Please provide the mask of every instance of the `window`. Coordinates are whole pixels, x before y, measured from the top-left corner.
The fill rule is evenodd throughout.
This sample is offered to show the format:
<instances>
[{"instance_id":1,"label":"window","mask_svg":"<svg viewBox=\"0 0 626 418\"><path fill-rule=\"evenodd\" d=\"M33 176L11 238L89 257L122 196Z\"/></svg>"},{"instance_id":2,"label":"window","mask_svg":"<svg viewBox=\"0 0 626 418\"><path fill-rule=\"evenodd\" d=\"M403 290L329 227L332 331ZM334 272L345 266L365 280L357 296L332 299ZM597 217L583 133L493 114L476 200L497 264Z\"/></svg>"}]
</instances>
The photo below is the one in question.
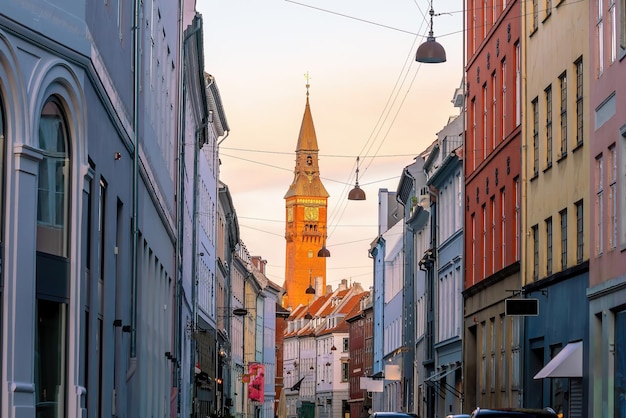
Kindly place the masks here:
<instances>
[{"instance_id":1,"label":"window","mask_svg":"<svg viewBox=\"0 0 626 418\"><path fill-rule=\"evenodd\" d=\"M504 140L507 132L507 84L506 86L507 78L507 74L506 59L503 59L501 63L501 82L502 86L501 91L501 105L500 103L501 121L500 136L501 140Z\"/></svg>"},{"instance_id":2,"label":"window","mask_svg":"<svg viewBox=\"0 0 626 418\"><path fill-rule=\"evenodd\" d=\"M505 207L506 209L505 200L506 195L504 187L500 191L500 207L501 211L500 215L501 219L500 218L501 226L500 236L501 250L501 262L502 262L501 266L503 267L507 265L506 260L506 243L507 239L506 232L506 214Z\"/></svg>"},{"instance_id":3,"label":"window","mask_svg":"<svg viewBox=\"0 0 626 418\"><path fill-rule=\"evenodd\" d=\"M495 319L493 316L490 320L490 351L490 388L491 392L495 391L496 370L495 357L496 334L495 323Z\"/></svg>"},{"instance_id":4,"label":"window","mask_svg":"<svg viewBox=\"0 0 626 418\"><path fill-rule=\"evenodd\" d=\"M487 0L483 0L483 26L482 31L483 35L482 38L485 39L488 29L488 15L487 11L489 10L488 7L488 2Z\"/></svg>"},{"instance_id":5,"label":"window","mask_svg":"<svg viewBox=\"0 0 626 418\"><path fill-rule=\"evenodd\" d=\"M48 274L51 269L60 268L60 264L65 263L68 255L69 188L70 180L69 139L65 117L56 98L51 98L46 101L41 112L38 130L38 143L42 158L39 163L37 206L37 251L57 256L53 258L37 256L37 288L46 286L49 293L37 293L37 300L35 308L35 397L37 405L54 403L58 406L49 417L58 418L66 415L64 400L67 396L67 362L68 326L67 309L69 282L69 274ZM40 405L36 411L37 416L45 412Z\"/></svg>"},{"instance_id":6,"label":"window","mask_svg":"<svg viewBox=\"0 0 626 418\"><path fill-rule=\"evenodd\" d=\"M614 389L614 418L626 418L626 413L624 403L624 397L626 393L626 352L622 350L615 350L613 373ZM626 348L626 311L615 312L614 321L614 347Z\"/></svg>"},{"instance_id":7,"label":"window","mask_svg":"<svg viewBox=\"0 0 626 418\"><path fill-rule=\"evenodd\" d=\"M576 208L576 218L577 232L576 243L577 253L576 251L577 257L577 263L581 263L583 261L584 253L583 254L584 245L583 214L583 201L581 200L575 204Z\"/></svg>"},{"instance_id":8,"label":"window","mask_svg":"<svg viewBox=\"0 0 626 418\"><path fill-rule=\"evenodd\" d=\"M603 0L596 0L596 7L597 11L596 22L596 36L597 58L596 56L597 61L596 65L597 71L597 77L600 77L602 75L604 68L604 38L603 15Z\"/></svg>"},{"instance_id":9,"label":"window","mask_svg":"<svg viewBox=\"0 0 626 418\"><path fill-rule=\"evenodd\" d=\"M567 400L568 383L568 379L564 378L550 378L550 405L552 405L554 410L558 413L562 415L563 411L567 409L568 399ZM550 345L550 354L551 360L555 358L562 348L561 344Z\"/></svg>"},{"instance_id":10,"label":"window","mask_svg":"<svg viewBox=\"0 0 626 418\"><path fill-rule=\"evenodd\" d=\"M539 270L539 240L538 225L534 225L532 228L533 246L533 280L537 280L539 273L538 268Z\"/></svg>"},{"instance_id":11,"label":"window","mask_svg":"<svg viewBox=\"0 0 626 418\"><path fill-rule=\"evenodd\" d=\"M491 197L490 202L491 231L491 244L492 256L491 254L492 261L491 265L492 273L496 271L496 260L497 256L496 251L497 247L496 242L497 242L496 235L496 206L495 197Z\"/></svg>"},{"instance_id":12,"label":"window","mask_svg":"<svg viewBox=\"0 0 626 418\"><path fill-rule=\"evenodd\" d=\"M561 243L561 267L564 271L567 267L567 244L568 246L567 237L568 239L567 230L567 209L563 209L563 210L559 212L560 216Z\"/></svg>"},{"instance_id":13,"label":"window","mask_svg":"<svg viewBox=\"0 0 626 418\"><path fill-rule=\"evenodd\" d=\"M68 217L69 195L66 191L69 185L69 173L70 167L67 152L67 133L65 121L59 105L53 98L45 104L41 116L39 126L39 147L43 155L42 159L39 164L37 214L37 222L38 226L37 235L37 250L62 257L67 257L68 246L66 229Z\"/></svg>"},{"instance_id":14,"label":"window","mask_svg":"<svg viewBox=\"0 0 626 418\"><path fill-rule=\"evenodd\" d=\"M497 81L496 72L494 71L491 77L492 102L492 108L491 112L492 112L491 118L492 130L492 150L496 148L497 140L498 137L497 132L497 123L498 119L497 110Z\"/></svg>"},{"instance_id":15,"label":"window","mask_svg":"<svg viewBox=\"0 0 626 418\"><path fill-rule=\"evenodd\" d=\"M477 27L478 23L477 12L479 8L479 7L476 0L475 2L472 2L472 6L474 6L470 9L472 10L472 40L471 51L474 52L476 51L477 41L477 35L478 29Z\"/></svg>"},{"instance_id":16,"label":"window","mask_svg":"<svg viewBox=\"0 0 626 418\"><path fill-rule=\"evenodd\" d=\"M610 39L610 64L614 63L617 57L617 30L616 7L615 0L609 0L609 11Z\"/></svg>"},{"instance_id":17,"label":"window","mask_svg":"<svg viewBox=\"0 0 626 418\"><path fill-rule=\"evenodd\" d=\"M603 161L603 157L601 154L595 158L595 190L596 194L595 211L596 226L595 237L595 255L601 255L603 251L604 231L604 225L603 220L605 215L604 210L603 178L604 174Z\"/></svg>"},{"instance_id":18,"label":"window","mask_svg":"<svg viewBox=\"0 0 626 418\"><path fill-rule=\"evenodd\" d=\"M343 382L347 382L349 377L349 363L347 362L342 362L341 365L341 381Z\"/></svg>"},{"instance_id":19,"label":"window","mask_svg":"<svg viewBox=\"0 0 626 418\"><path fill-rule=\"evenodd\" d=\"M349 350L349 338L343 338L342 345L343 352L348 352Z\"/></svg>"},{"instance_id":20,"label":"window","mask_svg":"<svg viewBox=\"0 0 626 418\"><path fill-rule=\"evenodd\" d=\"M99 253L100 268L99 275L99 280L102 281L104 280L104 274L106 265L105 260L105 250L106 246L105 239L105 220L106 198L107 182L101 177L99 188L99 204L98 217Z\"/></svg>"},{"instance_id":21,"label":"window","mask_svg":"<svg viewBox=\"0 0 626 418\"><path fill-rule=\"evenodd\" d=\"M549 167L552 165L552 150L553 146L552 127L552 90L551 86L548 86L545 91L546 117L546 166Z\"/></svg>"},{"instance_id":22,"label":"window","mask_svg":"<svg viewBox=\"0 0 626 418\"><path fill-rule=\"evenodd\" d=\"M471 253L470 258L472 261L472 284L476 284L476 228L476 224L475 215L473 212L471 215Z\"/></svg>"},{"instance_id":23,"label":"window","mask_svg":"<svg viewBox=\"0 0 626 418\"><path fill-rule=\"evenodd\" d=\"M514 178L515 192L515 222L514 226L515 236L515 246L514 253L516 257L516 261L520 259L520 227L521 201L521 197L520 182L519 177Z\"/></svg>"},{"instance_id":24,"label":"window","mask_svg":"<svg viewBox=\"0 0 626 418\"><path fill-rule=\"evenodd\" d=\"M618 159L619 167L619 182L617 182L618 188L618 195L623 197L618 200L618 221L620 249L626 248L626 216L623 215L626 214L626 195L626 158L622 157ZM620 132L622 136L619 140L619 149L618 155L624 156L626 152L626 129Z\"/></svg>"},{"instance_id":25,"label":"window","mask_svg":"<svg viewBox=\"0 0 626 418\"><path fill-rule=\"evenodd\" d=\"M520 44L518 41L515 45L515 107L515 116L516 126L519 126L521 122L521 59L521 51Z\"/></svg>"},{"instance_id":26,"label":"window","mask_svg":"<svg viewBox=\"0 0 626 418\"><path fill-rule=\"evenodd\" d=\"M506 373L507 369L506 365L507 331L507 325L508 321L505 315L500 315L500 334L501 338L500 345L500 390L502 391L506 390Z\"/></svg>"},{"instance_id":27,"label":"window","mask_svg":"<svg viewBox=\"0 0 626 418\"><path fill-rule=\"evenodd\" d=\"M487 86L485 83L483 86L483 120L482 124L483 140L483 160L486 159L488 151L487 145L488 143L487 131L488 125L488 111Z\"/></svg>"},{"instance_id":28,"label":"window","mask_svg":"<svg viewBox=\"0 0 626 418\"><path fill-rule=\"evenodd\" d=\"M483 226L482 237L482 262L483 260L482 266L483 278L487 276L486 272L487 262L487 253L488 255L487 246L487 242L488 238L487 233L487 225L488 225L486 204L482 204L482 221Z\"/></svg>"},{"instance_id":29,"label":"window","mask_svg":"<svg viewBox=\"0 0 626 418\"><path fill-rule=\"evenodd\" d=\"M546 275L552 275L553 251L553 236L552 221L552 217L546 219L545 223L546 229Z\"/></svg>"},{"instance_id":30,"label":"window","mask_svg":"<svg viewBox=\"0 0 626 418\"><path fill-rule=\"evenodd\" d=\"M561 97L560 98L560 126L561 136L560 141L561 145L560 152L560 156L563 157L567 154L567 79L566 72L563 72L559 78L560 90Z\"/></svg>"},{"instance_id":31,"label":"window","mask_svg":"<svg viewBox=\"0 0 626 418\"><path fill-rule=\"evenodd\" d=\"M545 3L545 11L546 17L550 16L551 15L552 7L552 1L550 0L546 0Z\"/></svg>"},{"instance_id":32,"label":"window","mask_svg":"<svg viewBox=\"0 0 626 418\"><path fill-rule=\"evenodd\" d=\"M532 32L536 31L538 28L538 15L539 11L538 0L533 0L532 3Z\"/></svg>"},{"instance_id":33,"label":"window","mask_svg":"<svg viewBox=\"0 0 626 418\"><path fill-rule=\"evenodd\" d=\"M577 146L582 145L583 141L583 76L583 72L582 57L575 62L576 70L576 142Z\"/></svg>"},{"instance_id":34,"label":"window","mask_svg":"<svg viewBox=\"0 0 626 418\"><path fill-rule=\"evenodd\" d=\"M482 342L481 349L481 370L480 385L481 389L484 393L486 387L487 371L486 357L487 349L487 337L486 324L485 321L481 322L481 338Z\"/></svg>"},{"instance_id":35,"label":"window","mask_svg":"<svg viewBox=\"0 0 626 418\"><path fill-rule=\"evenodd\" d=\"M539 118L538 99L536 98L532 101L533 123L533 176L537 176L538 174L539 147L538 140L539 122Z\"/></svg>"},{"instance_id":36,"label":"window","mask_svg":"<svg viewBox=\"0 0 626 418\"><path fill-rule=\"evenodd\" d=\"M617 242L617 209L618 202L616 184L617 174L617 158L615 144L612 144L609 148L609 167L608 165L609 173L609 193L608 200L609 198L608 208L609 212L608 221L608 225L609 229L608 233L609 249L612 250L616 248Z\"/></svg>"},{"instance_id":37,"label":"window","mask_svg":"<svg viewBox=\"0 0 626 418\"><path fill-rule=\"evenodd\" d=\"M476 99L472 98L471 104L472 126L471 125L472 131L472 136L471 136L474 145L473 150L473 165L472 170L476 168L477 164L477 154L478 156L477 147L477 135L476 112Z\"/></svg>"},{"instance_id":38,"label":"window","mask_svg":"<svg viewBox=\"0 0 626 418\"><path fill-rule=\"evenodd\" d=\"M36 303L35 357L35 380L36 412L38 416L44 413L48 414L50 403L57 406L48 416L54 418L60 418L65 416L64 406L67 392L67 340L66 330L67 326L67 304L40 299Z\"/></svg>"},{"instance_id":39,"label":"window","mask_svg":"<svg viewBox=\"0 0 626 418\"><path fill-rule=\"evenodd\" d=\"M626 49L626 0L620 0L619 7L620 10L619 23L620 49Z\"/></svg>"}]
</instances>

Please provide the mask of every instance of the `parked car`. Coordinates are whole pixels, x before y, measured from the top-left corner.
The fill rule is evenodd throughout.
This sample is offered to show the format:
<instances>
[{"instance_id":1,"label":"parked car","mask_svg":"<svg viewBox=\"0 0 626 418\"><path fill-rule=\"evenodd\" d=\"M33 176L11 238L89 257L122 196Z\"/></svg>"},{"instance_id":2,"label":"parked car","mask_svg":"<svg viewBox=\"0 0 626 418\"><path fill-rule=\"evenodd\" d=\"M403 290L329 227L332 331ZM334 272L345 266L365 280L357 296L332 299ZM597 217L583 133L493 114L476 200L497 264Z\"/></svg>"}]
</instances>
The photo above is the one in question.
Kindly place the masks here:
<instances>
[{"instance_id":1,"label":"parked car","mask_svg":"<svg viewBox=\"0 0 626 418\"><path fill-rule=\"evenodd\" d=\"M449 415L445 417L447 418L470 418L470 415L466 414L452 414L454 415Z\"/></svg>"},{"instance_id":2,"label":"parked car","mask_svg":"<svg viewBox=\"0 0 626 418\"><path fill-rule=\"evenodd\" d=\"M399 412L375 412L371 414L370 413L370 418L417 418L419 417L415 414L411 413Z\"/></svg>"},{"instance_id":3,"label":"parked car","mask_svg":"<svg viewBox=\"0 0 626 418\"><path fill-rule=\"evenodd\" d=\"M551 408L539 409L508 408L498 409L485 409L477 408L471 413L471 418L487 417L494 418L558 418L557 414Z\"/></svg>"}]
</instances>

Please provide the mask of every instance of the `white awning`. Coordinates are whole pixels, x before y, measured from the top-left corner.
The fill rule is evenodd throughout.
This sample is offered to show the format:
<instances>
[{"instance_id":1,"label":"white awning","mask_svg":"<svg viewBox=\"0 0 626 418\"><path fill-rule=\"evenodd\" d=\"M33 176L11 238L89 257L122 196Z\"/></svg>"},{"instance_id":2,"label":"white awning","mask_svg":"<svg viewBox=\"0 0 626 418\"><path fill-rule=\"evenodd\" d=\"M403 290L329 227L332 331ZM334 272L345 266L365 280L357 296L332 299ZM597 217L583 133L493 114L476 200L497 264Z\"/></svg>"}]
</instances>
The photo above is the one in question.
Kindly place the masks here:
<instances>
[{"instance_id":1,"label":"white awning","mask_svg":"<svg viewBox=\"0 0 626 418\"><path fill-rule=\"evenodd\" d=\"M534 376L534 379L553 378L574 378L583 376L583 341L576 341L568 344L544 367Z\"/></svg>"}]
</instances>

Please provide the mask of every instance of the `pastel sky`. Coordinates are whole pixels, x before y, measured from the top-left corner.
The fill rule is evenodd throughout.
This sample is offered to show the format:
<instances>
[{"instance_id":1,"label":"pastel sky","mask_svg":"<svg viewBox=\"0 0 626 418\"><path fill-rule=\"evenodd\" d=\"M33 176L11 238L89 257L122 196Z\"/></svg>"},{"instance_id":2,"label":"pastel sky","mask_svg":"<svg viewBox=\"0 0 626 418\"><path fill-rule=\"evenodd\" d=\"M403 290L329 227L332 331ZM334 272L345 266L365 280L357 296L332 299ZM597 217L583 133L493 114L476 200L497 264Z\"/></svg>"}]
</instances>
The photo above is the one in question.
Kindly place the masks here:
<instances>
[{"instance_id":1,"label":"pastel sky","mask_svg":"<svg viewBox=\"0 0 626 418\"><path fill-rule=\"evenodd\" d=\"M197 0L197 10L202 14L204 23L205 71L213 75L218 86L231 132L220 147L221 179L229 186L237 212L242 239L251 254L267 259L267 276L278 285L283 285L285 264L285 202L283 198L293 178L296 145L305 105L305 73L310 77L310 105L318 141L321 178L329 193L328 210L329 236L326 244L332 256L327 259L327 283L336 288L342 279L361 283L366 289L372 285L372 261L368 256L369 245L377 236L378 192L382 187L395 192L402 169L431 144L452 115L459 114L450 101L461 82L463 69L462 0L434 1L434 34L447 52L447 62L440 64L420 64L415 61L415 52L428 33L430 0L297 0ZM347 201L347 194L355 183L356 156L360 156L359 184L367 195L367 201Z\"/></svg>"}]
</instances>

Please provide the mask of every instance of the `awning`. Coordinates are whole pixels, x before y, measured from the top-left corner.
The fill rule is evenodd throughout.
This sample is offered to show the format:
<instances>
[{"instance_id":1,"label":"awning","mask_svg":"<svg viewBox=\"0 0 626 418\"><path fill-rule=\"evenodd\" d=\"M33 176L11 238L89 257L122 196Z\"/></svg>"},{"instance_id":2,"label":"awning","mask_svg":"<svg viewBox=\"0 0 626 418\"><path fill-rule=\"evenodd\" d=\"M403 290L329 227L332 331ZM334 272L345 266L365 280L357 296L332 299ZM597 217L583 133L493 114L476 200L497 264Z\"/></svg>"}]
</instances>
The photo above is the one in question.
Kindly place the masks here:
<instances>
[{"instance_id":1,"label":"awning","mask_svg":"<svg viewBox=\"0 0 626 418\"><path fill-rule=\"evenodd\" d=\"M534 376L534 379L553 378L560 378L583 377L583 341L568 343L568 344Z\"/></svg>"}]
</instances>

